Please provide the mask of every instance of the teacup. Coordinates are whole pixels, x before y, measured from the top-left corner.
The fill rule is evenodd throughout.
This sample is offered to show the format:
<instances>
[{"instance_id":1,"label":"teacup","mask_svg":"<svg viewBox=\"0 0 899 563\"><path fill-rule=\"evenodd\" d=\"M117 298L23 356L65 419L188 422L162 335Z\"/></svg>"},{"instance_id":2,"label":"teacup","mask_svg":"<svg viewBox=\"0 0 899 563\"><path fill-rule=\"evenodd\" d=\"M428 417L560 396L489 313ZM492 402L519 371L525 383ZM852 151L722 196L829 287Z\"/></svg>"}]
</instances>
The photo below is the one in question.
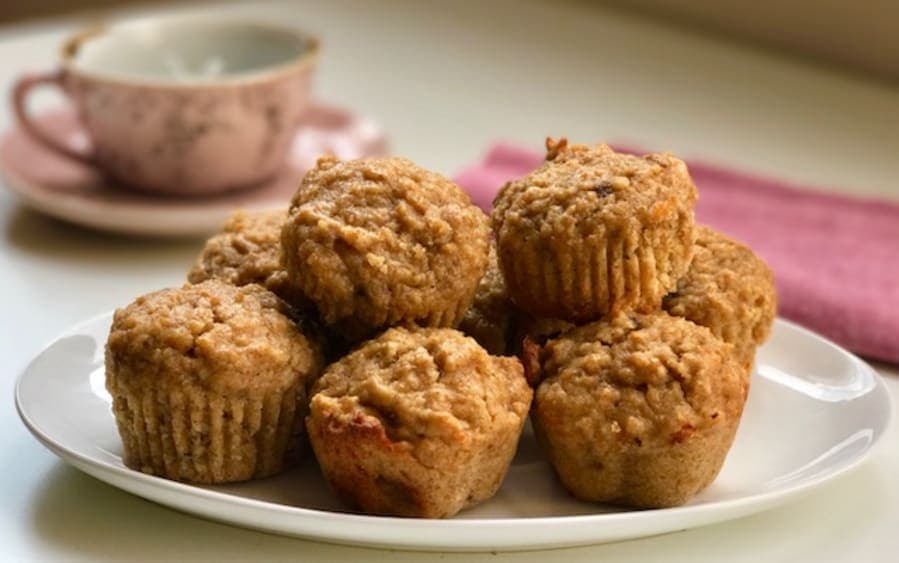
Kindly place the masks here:
<instances>
[{"instance_id":1,"label":"teacup","mask_svg":"<svg viewBox=\"0 0 899 563\"><path fill-rule=\"evenodd\" d=\"M60 70L20 78L13 91L13 106L21 126L48 147L71 158L95 165L116 180L143 190L182 195L204 195L255 185L275 175L282 165L309 101L310 78L319 52L316 39L292 29L267 24L228 20L166 17L146 19L87 30L68 39L63 46ZM70 147L41 131L28 116L25 101L35 85L56 84L74 103L92 147L85 151Z\"/></svg>"}]
</instances>

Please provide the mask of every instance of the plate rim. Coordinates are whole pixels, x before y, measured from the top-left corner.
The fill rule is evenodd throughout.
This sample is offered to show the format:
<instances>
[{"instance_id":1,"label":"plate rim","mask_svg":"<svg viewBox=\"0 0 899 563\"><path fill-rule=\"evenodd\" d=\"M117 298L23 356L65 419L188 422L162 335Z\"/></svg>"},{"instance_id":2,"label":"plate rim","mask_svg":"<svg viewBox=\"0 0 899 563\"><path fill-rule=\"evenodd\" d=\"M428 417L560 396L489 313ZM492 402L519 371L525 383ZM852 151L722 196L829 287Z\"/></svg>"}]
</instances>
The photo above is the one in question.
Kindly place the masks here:
<instances>
[{"instance_id":1,"label":"plate rim","mask_svg":"<svg viewBox=\"0 0 899 563\"><path fill-rule=\"evenodd\" d=\"M558 543L536 539L524 539L512 545L507 541L458 545L409 536L405 541L382 541L338 534L323 536L312 532L286 531L286 527L254 526L238 519L211 516L201 512L188 511L170 503L122 487L81 466L91 467L102 473L111 473L117 477L134 481L142 487L168 489L183 497L199 497L208 502L233 505L237 508L270 511L292 516L320 519L325 527L329 523L347 523L367 527L369 531L407 526L425 530L437 527L453 531L530 528L546 525L597 525L643 519L648 514L666 519L722 512L724 516L714 519L715 523L730 521L782 505L809 492L823 484L850 473L871 457L872 453L884 444L882 437L893 422L894 416L891 395L880 374L863 359L823 336L793 322L777 317L775 322L841 352L873 376L874 386L871 392L881 394L886 408L881 429L863 451L847 462L786 488L778 488L714 502L657 509L589 514L503 518L429 519L358 514L284 505L276 502L244 497L237 494L212 490L143 473L74 451L51 437L30 417L22 403L21 386L33 363L58 341L86 327L111 318L114 311L108 311L87 318L65 329L34 354L19 371L15 381L14 390L16 411L24 425L40 444L81 471L118 489L163 506L202 518L215 520L240 527L329 543L410 550L488 551L497 550L510 551L597 544L615 540L596 540L588 538ZM699 527L712 522L704 524L671 527L655 533L616 535L622 540Z\"/></svg>"}]
</instances>

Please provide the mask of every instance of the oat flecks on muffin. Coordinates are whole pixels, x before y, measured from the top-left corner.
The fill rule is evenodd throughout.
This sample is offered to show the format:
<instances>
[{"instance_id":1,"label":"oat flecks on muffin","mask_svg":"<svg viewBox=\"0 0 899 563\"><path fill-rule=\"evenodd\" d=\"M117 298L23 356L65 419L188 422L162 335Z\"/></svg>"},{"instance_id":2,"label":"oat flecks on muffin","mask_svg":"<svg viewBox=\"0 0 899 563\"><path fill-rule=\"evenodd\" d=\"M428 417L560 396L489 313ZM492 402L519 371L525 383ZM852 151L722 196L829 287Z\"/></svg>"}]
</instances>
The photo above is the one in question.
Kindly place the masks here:
<instances>
[{"instance_id":1,"label":"oat flecks on muffin","mask_svg":"<svg viewBox=\"0 0 899 563\"><path fill-rule=\"evenodd\" d=\"M251 212L238 211L226 220L221 232L209 238L188 275L188 282L197 283L210 279L217 279L238 286L254 283L261 285L272 291L298 309L308 309L308 303L297 289L290 284L281 260L281 231L287 215L287 209Z\"/></svg>"},{"instance_id":2,"label":"oat flecks on muffin","mask_svg":"<svg viewBox=\"0 0 899 563\"><path fill-rule=\"evenodd\" d=\"M330 366L314 387L307 424L310 440L323 473L339 497L348 505L368 513L423 517L447 517L495 495L511 463L532 396L517 358L491 356L472 339L455 330L435 328L393 328Z\"/></svg>"},{"instance_id":3,"label":"oat flecks on muffin","mask_svg":"<svg viewBox=\"0 0 899 563\"><path fill-rule=\"evenodd\" d=\"M326 156L305 177L292 202L282 235L285 263L290 277L317 306L325 322L358 339L385 327L403 323L414 323L427 326L456 326L469 305L487 264L489 234L488 219L456 184L403 158L388 158L341 161Z\"/></svg>"},{"instance_id":4,"label":"oat flecks on muffin","mask_svg":"<svg viewBox=\"0 0 899 563\"><path fill-rule=\"evenodd\" d=\"M491 242L487 269L478 286L471 306L465 313L458 327L463 332L472 337L492 355L504 355L510 352L510 340L514 338L513 329L513 319L517 311L509 299L502 273L498 266L495 245Z\"/></svg>"},{"instance_id":5,"label":"oat flecks on muffin","mask_svg":"<svg viewBox=\"0 0 899 563\"><path fill-rule=\"evenodd\" d=\"M718 337L734 345L736 354L745 367L751 367L757 346L767 340L776 312L776 293L772 271L750 248L706 226L698 226L694 257L688 272L678 283L676 291L664 297L663 308L668 312L707 327Z\"/></svg>"},{"instance_id":6,"label":"oat flecks on muffin","mask_svg":"<svg viewBox=\"0 0 899 563\"><path fill-rule=\"evenodd\" d=\"M719 340L706 328L662 312L651 314L635 314L583 325L548 343L539 352L539 376L532 417L535 431L563 485L579 499L643 507L664 507L682 504L710 483L719 472L738 426L748 390L742 368L734 358L731 345Z\"/></svg>"},{"instance_id":7,"label":"oat flecks on muffin","mask_svg":"<svg viewBox=\"0 0 899 563\"><path fill-rule=\"evenodd\" d=\"M693 208L698 195L684 163L670 154L632 155L617 153L607 146L568 145L564 139L559 142L547 141L547 161L531 174L506 184L496 197L492 217L501 266L512 301L532 315L585 323L616 312L657 310L664 295L674 289L677 281L686 271L693 254Z\"/></svg>"},{"instance_id":8,"label":"oat flecks on muffin","mask_svg":"<svg viewBox=\"0 0 899 563\"><path fill-rule=\"evenodd\" d=\"M222 483L272 475L281 470L289 453L298 449L303 432L303 418L308 407L307 387L321 370L321 355L316 346L287 315L287 306L270 292L257 285L238 287L214 279L197 284L147 294L115 313L106 349L106 386L113 398L113 410L124 447L124 461L129 467L176 480L200 483Z\"/></svg>"}]
</instances>

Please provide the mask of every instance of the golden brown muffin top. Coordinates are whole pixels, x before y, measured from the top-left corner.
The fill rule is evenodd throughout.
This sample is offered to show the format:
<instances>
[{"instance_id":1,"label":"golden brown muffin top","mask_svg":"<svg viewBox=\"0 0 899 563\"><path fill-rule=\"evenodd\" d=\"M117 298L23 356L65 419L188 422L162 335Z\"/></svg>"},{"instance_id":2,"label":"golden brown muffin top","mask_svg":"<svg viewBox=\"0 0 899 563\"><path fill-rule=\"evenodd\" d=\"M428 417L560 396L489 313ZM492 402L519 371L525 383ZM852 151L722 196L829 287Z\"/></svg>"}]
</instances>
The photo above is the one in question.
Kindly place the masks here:
<instances>
[{"instance_id":1,"label":"golden brown muffin top","mask_svg":"<svg viewBox=\"0 0 899 563\"><path fill-rule=\"evenodd\" d=\"M287 306L273 294L257 285L235 286L216 280L209 280L202 283L158 291L140 297L126 307L116 311L107 344L107 383L111 389L120 384L130 388L161 386L172 388L195 386L229 395L254 395L258 392L280 391L317 374L321 364L320 352L289 317Z\"/></svg>"},{"instance_id":2,"label":"golden brown muffin top","mask_svg":"<svg viewBox=\"0 0 899 563\"><path fill-rule=\"evenodd\" d=\"M364 308L386 310L400 301L411 310L430 311L432 301L456 301L470 294L486 268L489 230L486 217L454 183L403 158L377 158L348 161L325 156L305 177L293 200L282 237L288 272L303 271L306 292L319 304L326 322L332 324Z\"/></svg>"},{"instance_id":3,"label":"golden brown muffin top","mask_svg":"<svg viewBox=\"0 0 899 563\"><path fill-rule=\"evenodd\" d=\"M693 260L687 274L679 280L676 291L665 297L663 307L671 314L681 316L706 326L705 315L722 315L746 328L751 336L750 342L734 342L736 347L752 349L767 338L776 312L776 295L772 270L749 247L705 226L698 226ZM728 319L717 319L721 322Z\"/></svg>"},{"instance_id":4,"label":"golden brown muffin top","mask_svg":"<svg viewBox=\"0 0 899 563\"><path fill-rule=\"evenodd\" d=\"M568 145L566 139L555 141L547 138L547 154L545 163L523 178L509 182L499 192L494 202L493 225L499 237L502 230L509 229L513 232L564 233L586 236L600 231L613 232L630 224L635 219L644 225L657 224L667 220L685 206L692 208L697 198L697 192L683 161L667 153L636 156L616 152L606 144L594 146Z\"/></svg>"},{"instance_id":5,"label":"golden brown muffin top","mask_svg":"<svg viewBox=\"0 0 899 563\"><path fill-rule=\"evenodd\" d=\"M663 313L622 315L610 321L601 321L578 327L547 343L540 353L540 381L536 400L544 412L557 412L568 420L584 422L577 425L601 434L596 439L603 442L644 447L661 447L687 439L693 432L702 431L714 424L727 424L740 417L747 392L742 369L733 356L732 347L712 335L708 329Z\"/></svg>"},{"instance_id":6,"label":"golden brown muffin top","mask_svg":"<svg viewBox=\"0 0 899 563\"><path fill-rule=\"evenodd\" d=\"M377 418L392 441L417 443L425 438L457 443L467 434L486 434L496 427L507 427L511 422L520 423L527 414L532 393L525 380L520 362L516 358L491 356L472 339L453 329L425 328L392 328L329 367L313 387L312 411L352 421L359 413Z\"/></svg>"},{"instance_id":7,"label":"golden brown muffin top","mask_svg":"<svg viewBox=\"0 0 899 563\"><path fill-rule=\"evenodd\" d=\"M280 261L281 246L280 241L281 230L287 214L285 209L254 212L239 211L230 216L225 223L221 232L208 239L202 251L188 275L188 281L195 283L214 278L236 285L255 283L274 289L272 285L280 285L286 275Z\"/></svg>"}]
</instances>

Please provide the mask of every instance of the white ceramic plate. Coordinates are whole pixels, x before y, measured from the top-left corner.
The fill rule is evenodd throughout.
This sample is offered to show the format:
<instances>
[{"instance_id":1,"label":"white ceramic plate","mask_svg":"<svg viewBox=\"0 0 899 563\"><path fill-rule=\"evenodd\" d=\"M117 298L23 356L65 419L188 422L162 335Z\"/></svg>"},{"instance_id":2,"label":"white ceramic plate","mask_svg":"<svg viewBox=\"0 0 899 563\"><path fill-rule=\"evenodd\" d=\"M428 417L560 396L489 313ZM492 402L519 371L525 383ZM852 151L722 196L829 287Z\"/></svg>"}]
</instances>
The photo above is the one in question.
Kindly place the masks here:
<instances>
[{"instance_id":1,"label":"white ceramic plate","mask_svg":"<svg viewBox=\"0 0 899 563\"><path fill-rule=\"evenodd\" d=\"M274 478L227 486L197 487L170 481L130 470L121 463L121 448L104 385L103 348L112 316L108 314L83 323L64 334L34 359L17 381L16 400L21 417L33 434L52 451L90 475L137 495L183 511L245 527L326 541L407 549L450 550L507 550L560 547L620 540L690 528L740 517L779 505L859 465L883 433L890 419L890 404L885 387L873 370L858 358L810 332L786 322L777 321L770 342L760 350L747 408L735 443L717 480L686 506L661 510L632 511L575 501L557 484L549 466L541 459L531 433L526 431L508 477L495 498L450 520L401 519L346 513L332 496L311 458L299 468Z\"/></svg>"}]
</instances>

